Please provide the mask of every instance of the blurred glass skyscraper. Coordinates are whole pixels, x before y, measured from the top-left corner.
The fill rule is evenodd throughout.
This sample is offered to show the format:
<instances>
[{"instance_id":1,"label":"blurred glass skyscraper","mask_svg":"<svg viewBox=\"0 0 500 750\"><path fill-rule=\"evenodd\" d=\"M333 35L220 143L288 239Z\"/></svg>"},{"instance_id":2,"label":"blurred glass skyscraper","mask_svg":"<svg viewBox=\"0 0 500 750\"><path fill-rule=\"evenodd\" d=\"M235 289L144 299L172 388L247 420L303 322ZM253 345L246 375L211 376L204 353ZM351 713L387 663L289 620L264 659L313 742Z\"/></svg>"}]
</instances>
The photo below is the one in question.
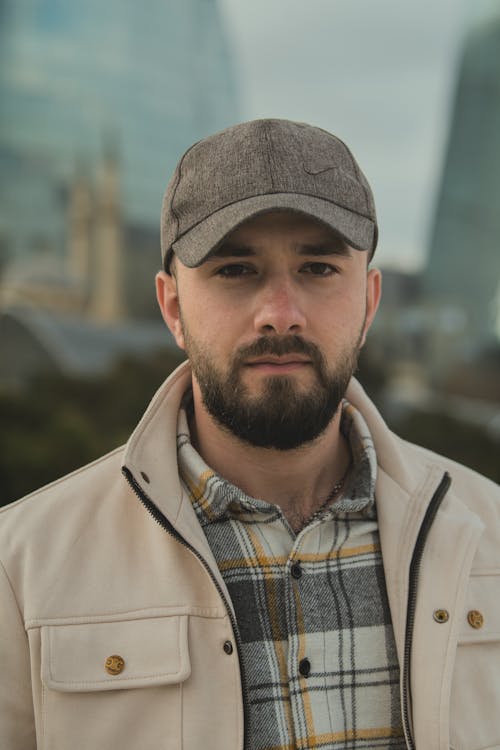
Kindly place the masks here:
<instances>
[{"instance_id":1,"label":"blurred glass skyscraper","mask_svg":"<svg viewBox=\"0 0 500 750\"><path fill-rule=\"evenodd\" d=\"M76 173L92 180L104 154L114 153L119 163L121 204L124 221L137 226L158 227L161 197L167 180L180 153L196 139L235 122L238 110L232 63L216 0L150 0L146 3L124 0L0 0L0 240L14 257L37 248L64 251L66 222L65 200Z\"/></svg>"},{"instance_id":2,"label":"blurred glass skyscraper","mask_svg":"<svg viewBox=\"0 0 500 750\"><path fill-rule=\"evenodd\" d=\"M490 4L488 14L484 11L467 38L460 68L452 118L450 134L428 264L424 279L427 296L437 309L446 310L451 314L441 317L451 325L463 324L463 333L474 349L500 338L500 10L497 4Z\"/></svg>"}]
</instances>

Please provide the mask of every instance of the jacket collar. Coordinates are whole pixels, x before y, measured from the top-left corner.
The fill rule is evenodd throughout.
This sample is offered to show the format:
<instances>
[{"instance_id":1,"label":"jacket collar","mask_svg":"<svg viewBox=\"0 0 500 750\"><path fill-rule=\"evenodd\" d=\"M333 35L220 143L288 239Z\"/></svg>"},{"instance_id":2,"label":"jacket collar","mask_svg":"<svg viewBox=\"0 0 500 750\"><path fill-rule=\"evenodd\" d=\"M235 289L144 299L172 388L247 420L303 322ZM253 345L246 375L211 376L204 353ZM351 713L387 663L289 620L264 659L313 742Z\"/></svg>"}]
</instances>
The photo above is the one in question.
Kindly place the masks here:
<instances>
[{"instance_id":1,"label":"jacket collar","mask_svg":"<svg viewBox=\"0 0 500 750\"><path fill-rule=\"evenodd\" d=\"M159 490L158 500L162 510L173 523L177 520L182 493L178 473L176 443L177 415L183 395L191 383L191 371L188 362L183 362L167 379L157 391L145 413L130 437L125 449L124 462L147 493ZM356 379L352 378L345 397L363 415L374 441L380 473L388 476L393 487L398 487L402 497L411 497L417 488L426 484L429 474L433 476L437 487L443 473L440 457L413 446L413 455L409 459L409 444L397 437L388 427L375 406Z\"/></svg>"},{"instance_id":2,"label":"jacket collar","mask_svg":"<svg viewBox=\"0 0 500 750\"><path fill-rule=\"evenodd\" d=\"M376 496L381 541L389 595L392 612L396 631L401 633L404 616L401 608L404 597L403 573L409 560L420 525L428 504L443 476L444 468L440 457L403 441L390 431L380 414L359 383L353 377L346 394L347 398L362 414L372 435L377 455L378 469ZM177 368L158 390L141 420L132 434L125 449L124 463L140 487L188 542L208 553L206 540L187 495L183 492L179 477L176 443L177 417L182 398L191 382L191 369L186 361ZM474 515L455 498L469 522Z\"/></svg>"},{"instance_id":3,"label":"jacket collar","mask_svg":"<svg viewBox=\"0 0 500 750\"><path fill-rule=\"evenodd\" d=\"M212 556L202 529L197 521L192 505L182 489L178 469L176 439L178 411L184 394L191 382L191 371L188 363L184 362L172 373L157 391L126 445L123 460L125 468L130 472L142 493L149 498L190 545L201 551L210 560Z\"/></svg>"},{"instance_id":4,"label":"jacket collar","mask_svg":"<svg viewBox=\"0 0 500 750\"><path fill-rule=\"evenodd\" d=\"M167 379L157 391L143 416L127 443L124 455L124 464L132 474L144 493L155 503L172 524L177 524L182 510L183 494L179 476L177 453L177 418L182 399L191 382L191 371L188 362L183 362ZM366 395L358 382L353 379L346 394L347 398L365 417L376 446L378 462L380 464L380 452L391 458L388 463L393 463L394 449L384 436L389 432L378 412ZM397 464L396 474L404 480L403 461L400 468ZM377 440L374 432L379 433Z\"/></svg>"},{"instance_id":5,"label":"jacket collar","mask_svg":"<svg viewBox=\"0 0 500 750\"><path fill-rule=\"evenodd\" d=\"M408 589L408 570L422 522L430 502L446 471L454 472L452 462L418 446L410 444L395 435L388 427L358 382L352 379L346 397L362 412L372 435L377 455L378 471L376 498L380 537L387 588L399 656L402 658ZM449 546L450 559L458 561L460 553L449 540L458 538L461 533L469 533L477 539L483 528L482 522L461 498L460 487L454 485L452 475L452 483L437 519L436 527L431 546L437 544L442 565L445 558L445 546ZM453 563L448 569L453 571Z\"/></svg>"},{"instance_id":6,"label":"jacket collar","mask_svg":"<svg viewBox=\"0 0 500 750\"><path fill-rule=\"evenodd\" d=\"M177 417L182 398L191 381L191 372L188 362L184 362L171 375L158 390L126 445L124 462L146 494L153 500L172 523L177 523L182 503L182 493L178 469L176 443ZM397 494L400 502L406 505L417 489L426 487L429 479L436 487L442 477L443 469L438 467L430 454L408 456L408 445L390 431L380 414L359 383L353 377L346 394L348 401L361 412L367 424L374 441L379 469L379 485L389 485L392 489L391 496Z\"/></svg>"}]
</instances>

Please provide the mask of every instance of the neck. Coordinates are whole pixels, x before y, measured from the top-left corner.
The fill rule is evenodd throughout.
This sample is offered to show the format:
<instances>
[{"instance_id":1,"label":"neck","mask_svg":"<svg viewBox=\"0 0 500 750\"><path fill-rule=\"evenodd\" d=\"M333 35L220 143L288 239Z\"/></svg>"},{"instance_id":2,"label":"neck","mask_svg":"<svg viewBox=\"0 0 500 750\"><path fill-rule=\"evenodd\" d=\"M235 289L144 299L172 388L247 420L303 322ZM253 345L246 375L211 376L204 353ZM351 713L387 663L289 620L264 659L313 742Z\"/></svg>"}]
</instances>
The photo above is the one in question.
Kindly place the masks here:
<instances>
[{"instance_id":1,"label":"neck","mask_svg":"<svg viewBox=\"0 0 500 750\"><path fill-rule=\"evenodd\" d=\"M301 528L306 520L318 510L332 494L336 484L344 477L350 462L350 450L340 430L341 408L335 415L324 432L313 441L295 449L283 451L252 446L242 441L220 426L205 409L198 391L194 387L194 418L191 426L193 443L204 460L212 469L251 496L278 505L291 525L296 531Z\"/></svg>"}]
</instances>

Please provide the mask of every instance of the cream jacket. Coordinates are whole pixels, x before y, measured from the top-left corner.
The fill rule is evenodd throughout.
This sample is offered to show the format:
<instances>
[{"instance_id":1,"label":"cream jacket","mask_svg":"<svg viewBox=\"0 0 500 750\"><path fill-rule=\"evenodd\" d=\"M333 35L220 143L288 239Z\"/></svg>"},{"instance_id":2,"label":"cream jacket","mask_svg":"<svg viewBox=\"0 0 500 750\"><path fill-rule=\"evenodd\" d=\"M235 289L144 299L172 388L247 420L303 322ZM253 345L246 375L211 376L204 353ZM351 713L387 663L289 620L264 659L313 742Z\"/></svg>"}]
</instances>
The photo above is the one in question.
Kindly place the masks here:
<instances>
[{"instance_id":1,"label":"cream jacket","mask_svg":"<svg viewBox=\"0 0 500 750\"><path fill-rule=\"evenodd\" d=\"M189 381L189 370L184 364L162 386L125 448L121 448L65 478L1 510L0 519L0 750L206 750L241 750L244 746L245 679L240 672L237 635L229 596L187 497L181 490L176 461L176 418L180 399ZM393 436L355 380L349 388L348 399L363 413L374 438L379 464L376 498L387 587L401 668L401 693L408 747L423 750L480 750L500 748L500 488L476 474Z\"/></svg>"}]
</instances>

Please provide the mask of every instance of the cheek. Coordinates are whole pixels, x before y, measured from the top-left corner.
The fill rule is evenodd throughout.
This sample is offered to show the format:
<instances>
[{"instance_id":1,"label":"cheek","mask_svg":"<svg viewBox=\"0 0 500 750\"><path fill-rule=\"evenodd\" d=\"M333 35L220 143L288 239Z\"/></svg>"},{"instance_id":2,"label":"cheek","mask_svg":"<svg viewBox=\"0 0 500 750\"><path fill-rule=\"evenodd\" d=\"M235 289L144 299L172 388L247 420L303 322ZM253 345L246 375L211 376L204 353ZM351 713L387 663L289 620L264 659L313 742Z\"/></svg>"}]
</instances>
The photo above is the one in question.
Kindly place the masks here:
<instances>
[{"instance_id":1,"label":"cheek","mask_svg":"<svg viewBox=\"0 0 500 750\"><path fill-rule=\"evenodd\" d=\"M216 342L223 337L227 338L233 336L237 338L245 326L245 306L242 301L239 306L224 304L224 300L218 297L214 299L203 299L203 295L201 294L196 298L200 301L190 305L190 316L192 321L192 325L196 328L197 332L205 338L209 338Z\"/></svg>"},{"instance_id":2,"label":"cheek","mask_svg":"<svg viewBox=\"0 0 500 750\"><path fill-rule=\"evenodd\" d=\"M319 344L327 357L337 357L341 351L350 351L361 344L365 318L365 304L350 308L333 310L327 313L323 312L321 316L321 326L313 331L311 338Z\"/></svg>"},{"instance_id":3,"label":"cheek","mask_svg":"<svg viewBox=\"0 0 500 750\"><path fill-rule=\"evenodd\" d=\"M230 326L231 317L222 315L220 310L216 310L208 309L206 305L201 308L192 306L182 311L182 324L184 336L187 341L188 348L194 344L197 348L213 355L220 351L224 348L224 343L228 337L228 329Z\"/></svg>"},{"instance_id":4,"label":"cheek","mask_svg":"<svg viewBox=\"0 0 500 750\"><path fill-rule=\"evenodd\" d=\"M321 322L323 329L332 331L344 331L348 333L351 331L358 330L362 326L366 312L366 294L362 292L347 291L342 294L337 295L330 305L322 306L317 307L314 317Z\"/></svg>"}]
</instances>

